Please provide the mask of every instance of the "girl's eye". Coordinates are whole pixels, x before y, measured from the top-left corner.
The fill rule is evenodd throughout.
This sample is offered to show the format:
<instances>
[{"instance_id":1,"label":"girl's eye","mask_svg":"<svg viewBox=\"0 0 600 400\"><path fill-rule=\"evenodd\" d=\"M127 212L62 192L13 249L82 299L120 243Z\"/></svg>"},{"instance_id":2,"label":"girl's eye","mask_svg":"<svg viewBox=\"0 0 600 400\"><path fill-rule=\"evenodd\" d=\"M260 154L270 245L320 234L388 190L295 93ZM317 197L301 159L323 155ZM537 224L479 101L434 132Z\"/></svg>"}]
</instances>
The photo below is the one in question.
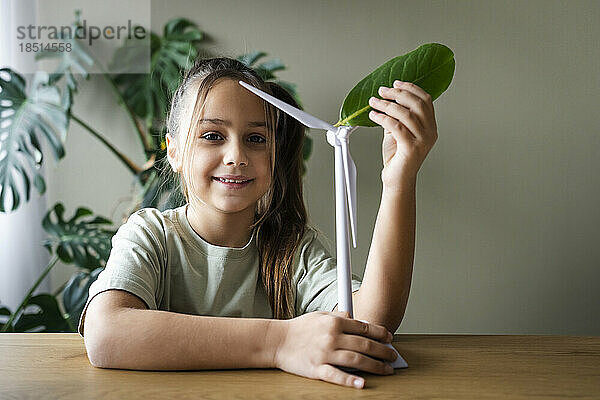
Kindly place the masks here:
<instances>
[{"instance_id":1,"label":"girl's eye","mask_svg":"<svg viewBox=\"0 0 600 400\"><path fill-rule=\"evenodd\" d=\"M216 133L212 132L209 132L200 137L204 139L211 141L215 140L219 140L220 136Z\"/></svg>"},{"instance_id":2,"label":"girl's eye","mask_svg":"<svg viewBox=\"0 0 600 400\"><path fill-rule=\"evenodd\" d=\"M254 143L265 143L266 141L267 140L263 137L259 135L253 135L251 136L250 136L249 140Z\"/></svg>"},{"instance_id":3,"label":"girl's eye","mask_svg":"<svg viewBox=\"0 0 600 400\"><path fill-rule=\"evenodd\" d=\"M204 139L210 141L216 141L223 140L219 134L215 132L208 132L203 135L199 138ZM262 143L266 143L266 139L260 135L253 135L248 138L248 140L252 143L258 144Z\"/></svg>"}]
</instances>

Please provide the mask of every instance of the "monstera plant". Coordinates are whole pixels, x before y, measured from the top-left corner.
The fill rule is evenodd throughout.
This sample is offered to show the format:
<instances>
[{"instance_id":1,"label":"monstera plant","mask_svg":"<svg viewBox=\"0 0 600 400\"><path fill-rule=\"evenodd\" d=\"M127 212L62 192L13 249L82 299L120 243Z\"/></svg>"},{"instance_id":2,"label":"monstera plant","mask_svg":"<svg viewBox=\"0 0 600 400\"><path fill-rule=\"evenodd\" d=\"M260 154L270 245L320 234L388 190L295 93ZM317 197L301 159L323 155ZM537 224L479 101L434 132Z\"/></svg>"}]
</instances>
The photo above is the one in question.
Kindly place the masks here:
<instances>
[{"instance_id":1,"label":"monstera plant","mask_svg":"<svg viewBox=\"0 0 600 400\"><path fill-rule=\"evenodd\" d=\"M60 40L69 44L70 52L40 52L35 57L39 59L52 58L59 63L54 73L37 72L29 83L17 72L8 68L0 68L0 212L12 211L30 199L33 188L42 195L46 189L46 183L39 171L45 156L40 142L45 141L50 151L57 160L64 158L66 135L71 124L75 123L97 139L99 144L106 147L137 179L139 186L138 200L130 206L132 211L142 207L155 207L162 210L180 205L183 199L175 184L161 173L160 162L165 156L165 118L168 108L168 100L180 82L181 71L189 68L200 52L209 57L209 52L202 50L203 33L194 22L184 18L176 18L166 22L161 35L150 32L150 72L145 74L111 73L104 71L93 79L104 79L116 98L116 107L120 106L131 122L131 133L139 138L145 157L145 163L138 165L85 120L86 115L75 115L71 106L78 93L81 79L91 79L90 69L101 65L76 38L64 37ZM52 256L47 266L14 312L0 305L0 332L75 332L90 286L104 267L108 258L115 229L111 221L95 214L87 208L80 206L69 219L64 217L64 206L58 202L47 213L41 224L50 238L43 244ZM287 67L278 59L265 60L267 53L257 51L239 56L238 60L252 68L266 81L274 81L285 87L299 103L294 84L277 80L276 73ZM59 260L77 267L78 271L53 294L32 294ZM111 71L119 71L119 63L133 62L134 53L126 40L115 53ZM304 160L309 157L311 145L310 138L305 135ZM73 27L81 26L80 13L76 12ZM62 311L59 303L59 296L62 300Z\"/></svg>"}]
</instances>

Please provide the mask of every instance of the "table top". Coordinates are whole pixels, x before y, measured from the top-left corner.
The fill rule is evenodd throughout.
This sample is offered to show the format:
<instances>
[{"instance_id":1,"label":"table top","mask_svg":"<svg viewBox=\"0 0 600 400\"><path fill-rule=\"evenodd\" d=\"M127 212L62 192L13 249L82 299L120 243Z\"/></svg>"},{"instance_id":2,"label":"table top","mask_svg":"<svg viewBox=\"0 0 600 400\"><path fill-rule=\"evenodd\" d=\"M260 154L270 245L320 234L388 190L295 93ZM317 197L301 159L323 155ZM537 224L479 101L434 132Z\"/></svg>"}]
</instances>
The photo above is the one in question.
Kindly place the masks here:
<instances>
[{"instance_id":1,"label":"table top","mask_svg":"<svg viewBox=\"0 0 600 400\"><path fill-rule=\"evenodd\" d=\"M354 398L401 399L405 398L484 399L498 398L505 399L567 398L600 399L600 337L483 335L395 335L393 344L409 364L409 368L396 370L395 375L381 376L359 372L366 380L365 388L360 390L304 378L275 369L218 370L202 371L140 371L96 368L89 363L83 340L77 333L2 333L0 337L0 398L105 399L167 398L190 399L252 398L269 399L317 398L338 399Z\"/></svg>"}]
</instances>

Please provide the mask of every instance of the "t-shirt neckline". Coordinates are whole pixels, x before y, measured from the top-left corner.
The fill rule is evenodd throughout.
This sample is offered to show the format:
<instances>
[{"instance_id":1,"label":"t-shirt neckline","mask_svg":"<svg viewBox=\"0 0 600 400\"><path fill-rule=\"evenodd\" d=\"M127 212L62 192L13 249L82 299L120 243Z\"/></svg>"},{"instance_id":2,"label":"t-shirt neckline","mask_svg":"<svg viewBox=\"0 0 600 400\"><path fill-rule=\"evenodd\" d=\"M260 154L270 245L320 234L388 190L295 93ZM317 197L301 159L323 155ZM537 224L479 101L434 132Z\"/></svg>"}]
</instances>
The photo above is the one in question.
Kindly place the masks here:
<instances>
[{"instance_id":1,"label":"t-shirt neckline","mask_svg":"<svg viewBox=\"0 0 600 400\"><path fill-rule=\"evenodd\" d=\"M177 220L192 243L203 253L207 256L225 258L240 258L246 256L248 252L249 252L255 248L254 244L255 230L253 230L250 239L244 247L239 248L219 246L212 244L201 237L191 226L187 217L186 213L189 203L186 204L176 209Z\"/></svg>"}]
</instances>

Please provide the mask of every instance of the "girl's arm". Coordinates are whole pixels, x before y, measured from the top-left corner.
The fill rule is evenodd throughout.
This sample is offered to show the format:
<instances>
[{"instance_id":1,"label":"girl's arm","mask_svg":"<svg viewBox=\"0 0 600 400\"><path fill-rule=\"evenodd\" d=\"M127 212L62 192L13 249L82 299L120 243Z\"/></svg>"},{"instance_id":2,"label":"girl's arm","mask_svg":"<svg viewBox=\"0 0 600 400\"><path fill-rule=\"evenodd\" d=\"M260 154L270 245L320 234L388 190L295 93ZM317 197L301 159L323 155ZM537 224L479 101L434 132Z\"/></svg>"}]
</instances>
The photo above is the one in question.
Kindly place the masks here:
<instances>
[{"instance_id":1,"label":"girl's arm","mask_svg":"<svg viewBox=\"0 0 600 400\"><path fill-rule=\"evenodd\" d=\"M118 290L110 290L97 294L89 304L85 321L85 343L91 364L97 367L110 368L150 370L182 370L205 369L256 368L273 368L276 346L280 341L282 320L211 317L183 314L157 310L149 310L139 298L127 292Z\"/></svg>"},{"instance_id":2,"label":"girl's arm","mask_svg":"<svg viewBox=\"0 0 600 400\"><path fill-rule=\"evenodd\" d=\"M379 93L382 99L371 98L368 105L382 112L372 111L369 115L372 120L384 127L384 139L382 144L383 168L382 172L383 192L363 280L355 300L355 318L383 325L391 332L395 332L403 318L409 295L412 273L415 242L416 184L418 170L437 139L437 128L431 96L419 87L411 83L395 81L392 88L380 88Z\"/></svg>"},{"instance_id":3,"label":"girl's arm","mask_svg":"<svg viewBox=\"0 0 600 400\"><path fill-rule=\"evenodd\" d=\"M402 321L408 300L411 282L414 250L415 222L415 180L405 182L405 189L400 191L387 191L384 187L381 203L377 217L363 281L355 300L355 318L367 321L385 326L392 333L396 331Z\"/></svg>"},{"instance_id":4,"label":"girl's arm","mask_svg":"<svg viewBox=\"0 0 600 400\"><path fill-rule=\"evenodd\" d=\"M143 301L128 292L117 290L108 290L97 295L90 301L84 323L85 344L90 361L95 367L144 370L177 370L263 368L277 368L302 376L347 386L363 387L364 379L340 370L332 365L355 368L376 374L392 374L394 370L385 363L396 360L396 354L382 343L390 343L393 337L384 327L362 323L339 313L313 312L288 320L280 320L199 316L146 309Z\"/></svg>"}]
</instances>

